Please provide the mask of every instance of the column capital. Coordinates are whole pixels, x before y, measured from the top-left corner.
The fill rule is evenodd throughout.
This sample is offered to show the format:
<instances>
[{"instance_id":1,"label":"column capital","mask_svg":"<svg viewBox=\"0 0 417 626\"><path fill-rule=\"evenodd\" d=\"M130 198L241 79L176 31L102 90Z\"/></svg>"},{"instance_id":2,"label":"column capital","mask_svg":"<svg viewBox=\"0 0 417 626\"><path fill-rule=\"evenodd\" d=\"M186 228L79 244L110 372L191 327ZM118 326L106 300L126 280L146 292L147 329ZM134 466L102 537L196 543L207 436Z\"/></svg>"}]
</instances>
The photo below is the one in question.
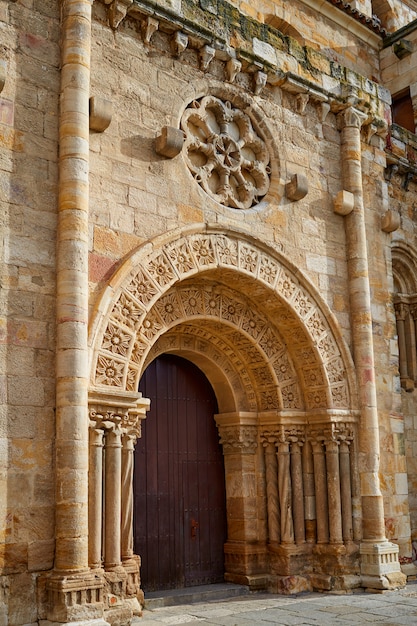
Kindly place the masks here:
<instances>
[{"instance_id":1,"label":"column capital","mask_svg":"<svg viewBox=\"0 0 417 626\"><path fill-rule=\"evenodd\" d=\"M142 397L141 392L114 392L95 390L89 392L89 409L90 427L97 428L109 428L110 424L120 427L122 433L131 435L136 438L141 437L141 421L146 418L146 411L149 409L150 403L149 399Z\"/></svg>"},{"instance_id":2,"label":"column capital","mask_svg":"<svg viewBox=\"0 0 417 626\"><path fill-rule=\"evenodd\" d=\"M257 447L257 426L239 425L219 426L220 442L223 447L224 454L229 453L234 453L238 452L242 453L253 454Z\"/></svg>"},{"instance_id":3,"label":"column capital","mask_svg":"<svg viewBox=\"0 0 417 626\"><path fill-rule=\"evenodd\" d=\"M338 121L339 129L342 130L349 127L354 128L360 130L363 125L368 118L367 114L352 106L348 106L348 107L342 110L338 115Z\"/></svg>"}]
</instances>

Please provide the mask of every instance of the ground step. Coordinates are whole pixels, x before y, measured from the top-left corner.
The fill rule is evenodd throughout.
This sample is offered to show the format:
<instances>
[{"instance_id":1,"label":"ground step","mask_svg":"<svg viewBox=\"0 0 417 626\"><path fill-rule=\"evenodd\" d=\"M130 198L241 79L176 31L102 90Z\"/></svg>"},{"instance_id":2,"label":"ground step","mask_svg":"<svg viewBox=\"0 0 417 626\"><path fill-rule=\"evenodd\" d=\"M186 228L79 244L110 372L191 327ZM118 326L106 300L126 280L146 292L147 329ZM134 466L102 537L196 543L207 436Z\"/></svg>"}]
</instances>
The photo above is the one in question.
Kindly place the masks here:
<instances>
[{"instance_id":1,"label":"ground step","mask_svg":"<svg viewBox=\"0 0 417 626\"><path fill-rule=\"evenodd\" d=\"M166 606L170 606L197 602L216 601L250 594L249 587L246 586L227 583L214 584L153 592L145 592L145 609L151 609L160 608Z\"/></svg>"}]
</instances>

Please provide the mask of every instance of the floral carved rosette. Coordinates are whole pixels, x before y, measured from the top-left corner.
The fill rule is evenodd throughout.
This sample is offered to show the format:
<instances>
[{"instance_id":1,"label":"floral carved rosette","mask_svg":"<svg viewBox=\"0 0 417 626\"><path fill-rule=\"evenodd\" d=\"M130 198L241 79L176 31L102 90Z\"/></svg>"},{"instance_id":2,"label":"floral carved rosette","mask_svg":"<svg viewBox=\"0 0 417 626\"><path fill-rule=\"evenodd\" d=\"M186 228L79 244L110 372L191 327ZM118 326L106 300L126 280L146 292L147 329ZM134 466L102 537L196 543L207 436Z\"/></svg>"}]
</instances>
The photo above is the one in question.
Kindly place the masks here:
<instances>
[{"instance_id":1,"label":"floral carved rosette","mask_svg":"<svg viewBox=\"0 0 417 626\"><path fill-rule=\"evenodd\" d=\"M254 129L248 115L236 108L230 103L211 96L207 96L198 101L194 101L185 111L181 123L186 138L184 148L185 160L195 179L207 194L223 205L239 209L247 209L257 204L265 195L269 189L270 179L269 154L265 143Z\"/></svg>"}]
</instances>

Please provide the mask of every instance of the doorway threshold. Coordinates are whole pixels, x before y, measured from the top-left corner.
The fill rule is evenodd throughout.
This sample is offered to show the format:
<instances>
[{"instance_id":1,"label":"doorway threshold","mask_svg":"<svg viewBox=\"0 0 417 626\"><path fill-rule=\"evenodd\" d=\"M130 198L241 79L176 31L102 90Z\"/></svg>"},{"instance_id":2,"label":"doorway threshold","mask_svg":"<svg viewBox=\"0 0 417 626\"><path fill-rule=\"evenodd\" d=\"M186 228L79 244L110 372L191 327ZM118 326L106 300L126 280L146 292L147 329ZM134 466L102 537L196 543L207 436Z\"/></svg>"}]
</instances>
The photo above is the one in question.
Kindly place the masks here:
<instances>
[{"instance_id":1,"label":"doorway threshold","mask_svg":"<svg viewBox=\"0 0 417 626\"><path fill-rule=\"evenodd\" d=\"M243 596L250 595L250 591L248 586L241 585L230 583L218 583L206 585L189 587L184 588L150 592L145 592L145 598L144 605L146 609L152 609L175 605L188 604L198 602L206 602L215 601Z\"/></svg>"}]
</instances>

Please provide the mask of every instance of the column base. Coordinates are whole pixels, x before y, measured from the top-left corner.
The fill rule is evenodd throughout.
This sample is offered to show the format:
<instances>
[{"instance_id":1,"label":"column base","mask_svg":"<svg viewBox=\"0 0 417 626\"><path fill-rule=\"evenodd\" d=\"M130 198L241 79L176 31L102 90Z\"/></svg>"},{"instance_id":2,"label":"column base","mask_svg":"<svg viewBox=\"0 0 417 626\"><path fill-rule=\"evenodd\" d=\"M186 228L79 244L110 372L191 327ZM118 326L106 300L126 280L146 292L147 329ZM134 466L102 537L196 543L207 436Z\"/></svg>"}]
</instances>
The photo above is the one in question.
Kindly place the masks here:
<instances>
[{"instance_id":1,"label":"column base","mask_svg":"<svg viewBox=\"0 0 417 626\"><path fill-rule=\"evenodd\" d=\"M88 572L64 576L56 572L46 579L46 622L64 624L91 623L106 624L104 618L104 607L103 580L101 576Z\"/></svg>"},{"instance_id":2,"label":"column base","mask_svg":"<svg viewBox=\"0 0 417 626\"><path fill-rule=\"evenodd\" d=\"M399 561L399 546L387 541L375 543L362 543L360 547L361 565L361 579L362 585L367 591L374 592L379 592L398 589L405 587L407 580L406 575L402 573Z\"/></svg>"}]
</instances>

